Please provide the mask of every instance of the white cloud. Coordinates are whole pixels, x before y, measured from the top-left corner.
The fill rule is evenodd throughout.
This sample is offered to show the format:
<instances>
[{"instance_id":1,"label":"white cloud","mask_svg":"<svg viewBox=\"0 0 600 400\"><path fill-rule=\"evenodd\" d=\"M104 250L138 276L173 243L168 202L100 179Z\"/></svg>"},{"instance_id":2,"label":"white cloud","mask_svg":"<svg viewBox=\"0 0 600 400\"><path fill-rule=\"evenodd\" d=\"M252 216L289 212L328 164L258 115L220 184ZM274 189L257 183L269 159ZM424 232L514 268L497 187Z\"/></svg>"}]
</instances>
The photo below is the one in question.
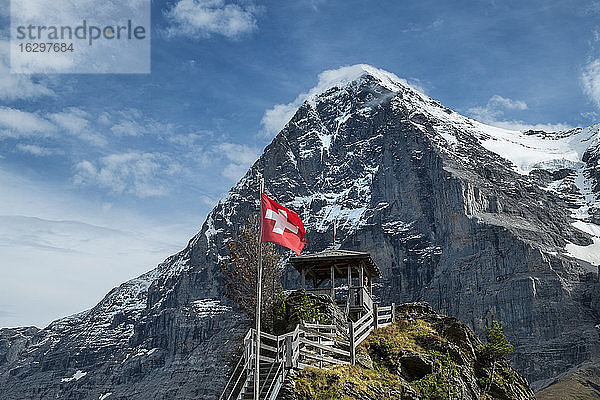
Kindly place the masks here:
<instances>
[{"instance_id":1,"label":"white cloud","mask_svg":"<svg viewBox=\"0 0 600 400\"><path fill-rule=\"evenodd\" d=\"M224 156L229 162L222 171L222 175L234 181L238 180L245 174L248 169L256 160L259 154L259 149L243 145L231 143L220 143L215 149L217 153Z\"/></svg>"},{"instance_id":2,"label":"white cloud","mask_svg":"<svg viewBox=\"0 0 600 400\"><path fill-rule=\"evenodd\" d=\"M116 124L111 127L112 132L118 135L123 136L142 136L145 132L144 128L138 121L132 120L123 120Z\"/></svg>"},{"instance_id":3,"label":"white cloud","mask_svg":"<svg viewBox=\"0 0 600 400\"><path fill-rule=\"evenodd\" d=\"M68 133L77 137L82 140L99 147L104 147L107 143L107 139L101 135L94 132L90 125L90 116L87 112L75 107L71 107L59 113L50 114L48 118L54 122L59 128L64 130Z\"/></svg>"},{"instance_id":4,"label":"white cloud","mask_svg":"<svg viewBox=\"0 0 600 400\"><path fill-rule=\"evenodd\" d=\"M37 156L46 156L56 154L63 154L63 152L48 148L30 144L17 144L16 149L24 153L31 154Z\"/></svg>"},{"instance_id":5,"label":"white cloud","mask_svg":"<svg viewBox=\"0 0 600 400\"><path fill-rule=\"evenodd\" d=\"M524 101L520 100L514 100L497 95L495 95L490 98L485 106L474 107L467 110L472 117L483 122L487 120L493 120L504 115L504 110L526 110L528 107Z\"/></svg>"},{"instance_id":6,"label":"white cloud","mask_svg":"<svg viewBox=\"0 0 600 400\"><path fill-rule=\"evenodd\" d=\"M90 125L89 114L82 110L77 108L69 108L59 113L47 114L42 115L38 113L29 112L7 107L0 107L0 138L52 137L56 138L58 133L66 133L96 146L102 147L107 144L107 139L101 135L93 131Z\"/></svg>"},{"instance_id":7,"label":"white cloud","mask_svg":"<svg viewBox=\"0 0 600 400\"><path fill-rule=\"evenodd\" d=\"M436 30L440 28L444 25L444 20L440 18L439 18L435 20L429 25L428 24L427 30Z\"/></svg>"},{"instance_id":8,"label":"white cloud","mask_svg":"<svg viewBox=\"0 0 600 400\"><path fill-rule=\"evenodd\" d=\"M21 74L11 74L7 65L0 60L0 99L10 101L21 99L31 99L55 94L54 92L42 83L34 82L29 75Z\"/></svg>"},{"instance_id":9,"label":"white cloud","mask_svg":"<svg viewBox=\"0 0 600 400\"><path fill-rule=\"evenodd\" d=\"M279 104L268 110L265 113L261 120L261 124L263 128L263 135L266 137L273 137L288 123L293 116L300 105L297 101L287 104Z\"/></svg>"},{"instance_id":10,"label":"white cloud","mask_svg":"<svg viewBox=\"0 0 600 400\"><path fill-rule=\"evenodd\" d=\"M42 81L34 81L30 75L26 74L11 74L9 64L9 42L5 40L0 40L0 100L11 101L21 99L32 99L40 97L53 95L55 93Z\"/></svg>"},{"instance_id":11,"label":"white cloud","mask_svg":"<svg viewBox=\"0 0 600 400\"><path fill-rule=\"evenodd\" d=\"M413 23L408 24L405 28L400 31L403 33L409 33L426 32L438 30L443 26L445 20L439 18L426 25Z\"/></svg>"},{"instance_id":12,"label":"white cloud","mask_svg":"<svg viewBox=\"0 0 600 400\"><path fill-rule=\"evenodd\" d=\"M222 172L222 175L227 178L233 181L236 181L240 179L246 172L248 168L240 164L232 163L226 165Z\"/></svg>"},{"instance_id":13,"label":"white cloud","mask_svg":"<svg viewBox=\"0 0 600 400\"><path fill-rule=\"evenodd\" d=\"M52 184L31 181L0 170L0 189L2 196L0 207L0 307L0 327L13 326L45 326L52 320L91 307L112 288L124 281L151 269L168 256L181 249L197 229L200 219L188 218L185 223L177 225L138 215L135 211L122 209L117 206L111 208L87 199L77 197L70 191Z\"/></svg>"},{"instance_id":14,"label":"white cloud","mask_svg":"<svg viewBox=\"0 0 600 400\"><path fill-rule=\"evenodd\" d=\"M600 108L600 59L596 59L587 64L583 69L581 77L581 82L584 94L593 101L596 105L596 107Z\"/></svg>"},{"instance_id":15,"label":"white cloud","mask_svg":"<svg viewBox=\"0 0 600 400\"><path fill-rule=\"evenodd\" d=\"M250 4L243 5L231 3L227 3L223 0L179 0L175 6L166 12L167 18L171 20L172 24L167 33L171 36L177 36L181 35L191 37L209 37L216 34L231 38L238 38L244 35L251 33L257 29L256 15L258 11L257 7Z\"/></svg>"},{"instance_id":16,"label":"white cloud","mask_svg":"<svg viewBox=\"0 0 600 400\"><path fill-rule=\"evenodd\" d=\"M467 110L467 114L474 119L486 124L506 129L520 131L537 130L541 130L549 132L562 131L572 129L570 125L564 123L552 124L532 124L519 120L508 120L503 118L506 111L523 111L528 109L526 102L521 100L515 100L497 95L495 95L490 98L485 106L472 107Z\"/></svg>"},{"instance_id":17,"label":"white cloud","mask_svg":"<svg viewBox=\"0 0 600 400\"><path fill-rule=\"evenodd\" d=\"M16 138L36 136L49 136L54 132L55 128L50 122L36 114L7 107L0 107L0 139L3 137Z\"/></svg>"},{"instance_id":18,"label":"white cloud","mask_svg":"<svg viewBox=\"0 0 600 400\"><path fill-rule=\"evenodd\" d=\"M71 108L63 112L52 114L49 117L61 127L65 129L71 133L79 133L83 131L88 128L89 122L87 118L88 114L82 110L75 108Z\"/></svg>"},{"instance_id":19,"label":"white cloud","mask_svg":"<svg viewBox=\"0 0 600 400\"><path fill-rule=\"evenodd\" d=\"M592 1L591 3L584 5L582 5L579 9L577 13L580 16L587 16L600 14L600 2L596 1Z\"/></svg>"},{"instance_id":20,"label":"white cloud","mask_svg":"<svg viewBox=\"0 0 600 400\"><path fill-rule=\"evenodd\" d=\"M199 141L203 136L193 133L188 134L181 134L170 136L168 137L168 141L174 144L191 148L197 145Z\"/></svg>"},{"instance_id":21,"label":"white cloud","mask_svg":"<svg viewBox=\"0 0 600 400\"><path fill-rule=\"evenodd\" d=\"M514 100L497 95L495 95L490 98L488 102L488 106L499 106L504 108L508 110L526 110L528 107L524 101L520 100Z\"/></svg>"},{"instance_id":22,"label":"white cloud","mask_svg":"<svg viewBox=\"0 0 600 400\"><path fill-rule=\"evenodd\" d=\"M170 192L167 178L181 171L182 167L169 159L166 155L155 153L128 152L128 153L113 154L103 157L95 164L87 160L82 161L76 164L75 169L74 183L81 185L95 185L109 190L115 193L128 193L140 197L164 196Z\"/></svg>"},{"instance_id":23,"label":"white cloud","mask_svg":"<svg viewBox=\"0 0 600 400\"><path fill-rule=\"evenodd\" d=\"M143 114L141 111L134 109L130 109L119 113L121 118L111 128L112 132L119 136L130 136L137 137L149 134L154 134L164 136L168 136L174 133L174 126L169 123L163 123L152 119L144 118Z\"/></svg>"},{"instance_id":24,"label":"white cloud","mask_svg":"<svg viewBox=\"0 0 600 400\"><path fill-rule=\"evenodd\" d=\"M408 78L408 83L409 83L411 87L424 94L429 95L430 91L430 89L432 86L430 82L421 80L421 79L412 77L414 78Z\"/></svg>"}]
</instances>

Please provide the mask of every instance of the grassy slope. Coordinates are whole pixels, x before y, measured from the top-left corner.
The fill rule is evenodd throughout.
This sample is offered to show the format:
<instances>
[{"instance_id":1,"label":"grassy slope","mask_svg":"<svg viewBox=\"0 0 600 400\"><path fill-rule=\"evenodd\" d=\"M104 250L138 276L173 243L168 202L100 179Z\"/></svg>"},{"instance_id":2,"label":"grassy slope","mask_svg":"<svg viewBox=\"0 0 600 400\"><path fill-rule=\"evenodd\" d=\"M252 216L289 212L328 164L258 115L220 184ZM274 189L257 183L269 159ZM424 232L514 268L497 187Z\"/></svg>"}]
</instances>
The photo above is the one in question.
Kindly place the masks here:
<instances>
[{"instance_id":1,"label":"grassy slope","mask_svg":"<svg viewBox=\"0 0 600 400\"><path fill-rule=\"evenodd\" d=\"M557 382L537 393L536 392L536 400L553 400L557 399L566 400L595 400L600 399L600 365L594 364L584 366L576 371L568 374L557 380Z\"/></svg>"},{"instance_id":2,"label":"grassy slope","mask_svg":"<svg viewBox=\"0 0 600 400\"><path fill-rule=\"evenodd\" d=\"M491 398L487 395L481 395L482 389L488 385L484 376L476 377L475 370L476 359L452 344L436 330L433 323L425 319L413 318L398 321L393 325L375 330L359 348L359 354L368 355L373 362L373 368L358 365L354 366L340 366L330 370L307 368L298 374L295 384L297 398L304 400L312 399L323 400L364 398L369 399L387 398L408 399ZM510 386L520 392L530 392L515 375L513 371L505 366L499 366L492 386L501 391L516 392ZM413 360L407 365L407 358Z\"/></svg>"}]
</instances>

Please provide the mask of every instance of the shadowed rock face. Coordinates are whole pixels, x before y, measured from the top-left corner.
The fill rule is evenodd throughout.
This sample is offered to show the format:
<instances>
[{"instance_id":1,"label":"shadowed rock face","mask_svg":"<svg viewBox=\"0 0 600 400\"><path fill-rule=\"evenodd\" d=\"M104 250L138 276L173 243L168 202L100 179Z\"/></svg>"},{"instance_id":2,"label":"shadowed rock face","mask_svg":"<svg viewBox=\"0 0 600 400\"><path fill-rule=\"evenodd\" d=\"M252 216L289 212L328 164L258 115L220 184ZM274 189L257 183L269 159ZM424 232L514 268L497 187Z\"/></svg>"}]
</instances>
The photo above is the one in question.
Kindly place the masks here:
<instances>
[{"instance_id":1,"label":"shadowed rock face","mask_svg":"<svg viewBox=\"0 0 600 400\"><path fill-rule=\"evenodd\" d=\"M161 399L213 398L227 380L224 354L234 348L235 338L249 328L239 313L231 309L223 297L218 265L227 254L222 242L258 208L258 175L263 173L268 194L301 215L308 231L307 251L319 251L331 245L333 219L338 221L338 244L344 249L370 251L385 275L374 290L382 303L426 300L437 310L460 319L480 334L486 323L498 318L516 349L512 362L516 369L537 385L599 354L600 301L597 268L564 252L567 243L583 246L593 243L589 235L571 226L578 196L563 188L579 172L597 181L597 149L591 147L579 168L556 173L538 169L528 174L517 173L510 162L481 146L491 136L478 124L459 115L399 82L391 83L376 74L363 73L341 86L334 86L306 101L239 183L218 204L186 248L146 274L113 290L94 309L55 322L45 329L0 330L0 399L96 399L111 392L109 399ZM283 279L285 288L297 288L298 274L290 268ZM598 208L588 209L591 223ZM562 135L579 135L581 130Z\"/></svg>"}]
</instances>

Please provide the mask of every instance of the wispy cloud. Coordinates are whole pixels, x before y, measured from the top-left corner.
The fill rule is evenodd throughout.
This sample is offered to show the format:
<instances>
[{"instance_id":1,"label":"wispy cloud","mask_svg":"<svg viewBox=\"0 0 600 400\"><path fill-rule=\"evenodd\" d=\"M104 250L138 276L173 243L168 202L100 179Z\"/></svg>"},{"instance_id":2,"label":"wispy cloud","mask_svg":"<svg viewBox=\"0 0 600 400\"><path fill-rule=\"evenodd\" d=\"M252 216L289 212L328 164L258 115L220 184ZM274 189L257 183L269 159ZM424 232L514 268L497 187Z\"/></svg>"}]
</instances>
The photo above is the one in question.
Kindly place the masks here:
<instances>
[{"instance_id":1,"label":"wispy cloud","mask_svg":"<svg viewBox=\"0 0 600 400\"><path fill-rule=\"evenodd\" d=\"M50 114L48 118L55 123L58 128L65 131L70 134L75 136L82 140L99 147L104 147L107 143L107 139L103 136L93 131L90 122L91 116L85 111L75 107L71 107L59 113Z\"/></svg>"},{"instance_id":2,"label":"wispy cloud","mask_svg":"<svg viewBox=\"0 0 600 400\"><path fill-rule=\"evenodd\" d=\"M567 124L562 123L554 124L532 124L519 120L511 120L505 118L505 112L510 111L523 111L528 109L527 103L522 100L515 100L498 95L493 95L488 101L486 105L469 108L466 113L474 119L486 124L506 129L520 131L534 130L553 131L563 131L573 128Z\"/></svg>"},{"instance_id":3,"label":"wispy cloud","mask_svg":"<svg viewBox=\"0 0 600 400\"><path fill-rule=\"evenodd\" d=\"M0 139L13 138L15 139L33 137L53 137L58 138L60 133L65 133L93 145L101 147L107 145L107 139L93 130L90 124L90 120L91 116L86 112L77 108L68 108L60 112L47 114L37 113L30 112L8 107L0 107Z\"/></svg>"},{"instance_id":4,"label":"wispy cloud","mask_svg":"<svg viewBox=\"0 0 600 400\"><path fill-rule=\"evenodd\" d=\"M197 172L208 167L219 170L224 178L235 181L241 177L258 156L259 149L250 145L233 143L226 135L218 135L209 130L186 131L184 127L155 120L139 110L133 109L96 114L77 107L70 107L54 113L31 112L0 106L0 142L20 153L38 157L66 154L66 161L71 163L71 168L61 171L66 180L77 187L87 187L98 194L111 196L120 195L142 198L168 196L174 189L181 190L181 182L187 182L187 188L198 184L212 174L204 174Z\"/></svg>"},{"instance_id":5,"label":"wispy cloud","mask_svg":"<svg viewBox=\"0 0 600 400\"><path fill-rule=\"evenodd\" d=\"M128 193L140 197L164 196L169 193L168 178L180 171L182 167L165 154L155 153L130 152L114 154L103 157L95 163L85 160L75 164L76 173L74 177L74 183L80 185L95 185L109 190L115 193Z\"/></svg>"},{"instance_id":6,"label":"wispy cloud","mask_svg":"<svg viewBox=\"0 0 600 400\"><path fill-rule=\"evenodd\" d=\"M159 122L150 118L146 118L137 110L129 110L125 112L121 112L119 118L115 124L110 128L112 132L119 136L129 136L138 137L150 134L166 137L174 134L175 128L172 124Z\"/></svg>"},{"instance_id":7,"label":"wispy cloud","mask_svg":"<svg viewBox=\"0 0 600 400\"><path fill-rule=\"evenodd\" d=\"M0 271L2 287L0 291L0 327L31 325L44 326L53 319L74 313L94 305L111 288L150 269L169 255L179 250L196 230L201 221L190 218L183 224L175 224L171 221L161 222L155 219L141 216L130 210L125 211L118 205L108 207L78 196L53 184L28 180L0 170L0 187L3 191L0 206Z\"/></svg>"},{"instance_id":8,"label":"wispy cloud","mask_svg":"<svg viewBox=\"0 0 600 400\"><path fill-rule=\"evenodd\" d=\"M9 42L5 40L0 40L0 100L11 101L22 99L28 100L46 96L54 95L54 92L47 85L41 77L36 80L30 75L26 74L11 74L9 64Z\"/></svg>"},{"instance_id":9,"label":"wispy cloud","mask_svg":"<svg viewBox=\"0 0 600 400\"><path fill-rule=\"evenodd\" d=\"M584 94L591 100L594 102L597 108L600 108L600 59L595 59L586 64L583 69L581 76L581 82Z\"/></svg>"},{"instance_id":10,"label":"wispy cloud","mask_svg":"<svg viewBox=\"0 0 600 400\"><path fill-rule=\"evenodd\" d=\"M262 130L263 137L273 137L288 123L293 116L301 103L299 98L295 101L288 104L278 104L266 111L261 120Z\"/></svg>"},{"instance_id":11,"label":"wispy cloud","mask_svg":"<svg viewBox=\"0 0 600 400\"><path fill-rule=\"evenodd\" d=\"M580 16L587 16L600 14L600 1L593 1L587 4L582 4L576 13Z\"/></svg>"},{"instance_id":12,"label":"wispy cloud","mask_svg":"<svg viewBox=\"0 0 600 400\"><path fill-rule=\"evenodd\" d=\"M57 154L64 154L64 152L59 150L49 148L31 144L17 144L16 149L24 153L31 154L37 156L47 156Z\"/></svg>"},{"instance_id":13,"label":"wispy cloud","mask_svg":"<svg viewBox=\"0 0 600 400\"><path fill-rule=\"evenodd\" d=\"M435 31L440 29L444 24L444 19L439 18L426 25L413 23L408 24L405 28L400 31L403 33L407 33L428 32Z\"/></svg>"},{"instance_id":14,"label":"wispy cloud","mask_svg":"<svg viewBox=\"0 0 600 400\"><path fill-rule=\"evenodd\" d=\"M257 29L257 14L260 9L252 4L245 4L227 3L223 0L179 0L175 6L167 11L166 16L172 23L167 32L169 36L186 36L194 38L218 35L233 39L252 33Z\"/></svg>"},{"instance_id":15,"label":"wispy cloud","mask_svg":"<svg viewBox=\"0 0 600 400\"><path fill-rule=\"evenodd\" d=\"M0 139L5 138L17 138L35 136L48 136L55 131L55 126L45 119L36 114L7 107L0 107Z\"/></svg>"},{"instance_id":16,"label":"wispy cloud","mask_svg":"<svg viewBox=\"0 0 600 400\"><path fill-rule=\"evenodd\" d=\"M258 157L260 150L257 148L233 143L221 143L215 148L216 153L224 156L228 162L222 171L222 175L234 181L239 180L246 172L251 165Z\"/></svg>"},{"instance_id":17,"label":"wispy cloud","mask_svg":"<svg viewBox=\"0 0 600 400\"><path fill-rule=\"evenodd\" d=\"M495 119L502 116L506 110L526 110L528 107L524 101L520 100L514 100L497 95L495 95L490 98L485 106L479 106L468 109L468 113L475 118L483 122Z\"/></svg>"}]
</instances>

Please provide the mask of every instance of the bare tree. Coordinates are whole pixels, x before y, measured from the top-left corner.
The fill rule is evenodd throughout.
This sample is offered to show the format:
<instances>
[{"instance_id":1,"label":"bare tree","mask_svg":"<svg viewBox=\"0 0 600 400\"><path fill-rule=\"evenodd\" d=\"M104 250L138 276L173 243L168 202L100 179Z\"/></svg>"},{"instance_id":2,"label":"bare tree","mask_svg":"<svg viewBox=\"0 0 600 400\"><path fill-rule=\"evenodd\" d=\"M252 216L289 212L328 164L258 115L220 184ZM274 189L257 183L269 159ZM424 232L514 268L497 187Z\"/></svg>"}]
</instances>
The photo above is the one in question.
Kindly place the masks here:
<instances>
[{"instance_id":1,"label":"bare tree","mask_svg":"<svg viewBox=\"0 0 600 400\"><path fill-rule=\"evenodd\" d=\"M227 243L229 254L228 259L219 266L221 271L226 290L225 295L237 305L248 317L251 321L255 320L257 270L258 264L258 252L260 220L257 214L249 217L246 223ZM271 332L273 327L273 306L275 290L279 283L283 270L282 258L272 243L262 243L262 263L263 269L262 282L261 329Z\"/></svg>"}]
</instances>

